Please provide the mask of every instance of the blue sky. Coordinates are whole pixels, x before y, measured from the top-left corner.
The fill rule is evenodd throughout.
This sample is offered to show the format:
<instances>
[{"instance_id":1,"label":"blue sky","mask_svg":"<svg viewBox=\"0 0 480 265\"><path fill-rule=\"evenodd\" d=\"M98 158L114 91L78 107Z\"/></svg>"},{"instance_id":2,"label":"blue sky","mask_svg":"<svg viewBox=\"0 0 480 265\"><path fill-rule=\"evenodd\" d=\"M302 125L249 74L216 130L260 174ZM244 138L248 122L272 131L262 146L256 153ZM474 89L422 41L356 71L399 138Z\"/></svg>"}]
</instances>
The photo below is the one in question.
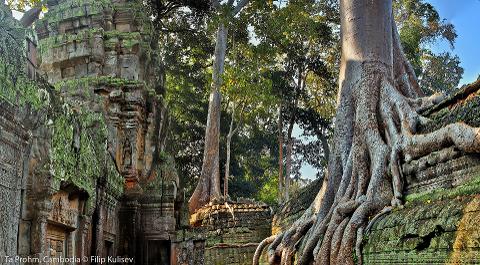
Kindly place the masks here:
<instances>
[{"instance_id":1,"label":"blue sky","mask_svg":"<svg viewBox=\"0 0 480 265\"><path fill-rule=\"evenodd\" d=\"M439 13L441 18L443 18L454 25L458 36L455 45L453 52L459 56L461 61L461 65L465 71L461 84L467 84L476 80L480 73L480 22L479 18L480 14L480 0L426 0L434 6ZM432 49L437 52L445 50L449 50L449 45L445 42L436 44Z\"/></svg>"}]
</instances>

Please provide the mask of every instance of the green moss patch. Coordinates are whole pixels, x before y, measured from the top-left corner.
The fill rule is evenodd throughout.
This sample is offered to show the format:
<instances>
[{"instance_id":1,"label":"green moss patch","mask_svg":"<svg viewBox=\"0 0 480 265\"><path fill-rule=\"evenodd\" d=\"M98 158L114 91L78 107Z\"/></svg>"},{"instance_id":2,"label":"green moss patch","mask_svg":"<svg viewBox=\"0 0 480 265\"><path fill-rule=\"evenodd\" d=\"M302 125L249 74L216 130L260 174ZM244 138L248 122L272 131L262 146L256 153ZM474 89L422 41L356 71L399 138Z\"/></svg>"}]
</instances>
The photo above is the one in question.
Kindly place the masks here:
<instances>
[{"instance_id":1,"label":"green moss patch","mask_svg":"<svg viewBox=\"0 0 480 265\"><path fill-rule=\"evenodd\" d=\"M407 195L405 199L408 205L409 204L421 202L422 203L429 202L446 199L469 195L480 194L480 175L471 180L457 187L450 189L441 188L433 190L433 191L418 193Z\"/></svg>"}]
</instances>

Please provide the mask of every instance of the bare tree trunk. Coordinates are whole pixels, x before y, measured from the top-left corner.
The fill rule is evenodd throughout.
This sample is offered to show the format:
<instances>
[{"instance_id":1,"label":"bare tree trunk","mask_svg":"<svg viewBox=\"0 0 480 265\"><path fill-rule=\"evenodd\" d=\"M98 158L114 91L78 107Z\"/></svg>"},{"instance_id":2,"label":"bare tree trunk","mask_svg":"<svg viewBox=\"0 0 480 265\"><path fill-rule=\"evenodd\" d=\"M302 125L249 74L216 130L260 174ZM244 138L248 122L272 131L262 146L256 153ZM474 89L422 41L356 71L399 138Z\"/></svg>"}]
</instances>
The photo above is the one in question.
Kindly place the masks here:
<instances>
[{"instance_id":1,"label":"bare tree trunk","mask_svg":"<svg viewBox=\"0 0 480 265\"><path fill-rule=\"evenodd\" d=\"M352 253L356 253L359 263L362 263L361 248L364 228L368 225L369 219L376 220L375 216L402 203L402 175L400 169L400 158L413 159L451 145L465 152L480 153L480 129L470 127L461 123L454 123L429 134L417 135L416 126L428 120L416 111L435 102L432 98L418 98L421 94L414 74L409 63L405 58L392 16L392 0L340 0L342 55L339 82L340 86L334 137L334 146L329 158L328 170L316 199L305 213L288 230L269 241L269 259L272 264L292 264L297 245L302 246L297 255L297 264L355 264Z\"/></svg>"},{"instance_id":2,"label":"bare tree trunk","mask_svg":"<svg viewBox=\"0 0 480 265\"><path fill-rule=\"evenodd\" d=\"M229 173L230 161L231 143L232 136L230 133L227 137L227 156L225 165L225 169L224 186L224 197L226 198L228 194L228 185Z\"/></svg>"},{"instance_id":3,"label":"bare tree trunk","mask_svg":"<svg viewBox=\"0 0 480 265\"><path fill-rule=\"evenodd\" d=\"M220 88L222 84L222 77L224 70L224 65L226 52L227 36L227 30L224 24L220 24L217 31L215 54L215 59L213 67L212 86L209 102L209 106L205 139L205 144L202 169L200 178L196 188L189 201L189 209L191 214L201 207L207 204L212 198L219 197L221 193L220 190L219 153L220 120L221 104L221 99Z\"/></svg>"},{"instance_id":4,"label":"bare tree trunk","mask_svg":"<svg viewBox=\"0 0 480 265\"><path fill-rule=\"evenodd\" d=\"M224 188L224 196L227 197L228 195L228 183L230 167L231 148L231 144L232 138L235 134L239 128L239 124L238 123L235 129L234 126L234 120L236 108L234 104L232 112L232 117L229 129L229 132L227 136L227 143L226 141L227 149L226 160L225 167Z\"/></svg>"},{"instance_id":5,"label":"bare tree trunk","mask_svg":"<svg viewBox=\"0 0 480 265\"><path fill-rule=\"evenodd\" d=\"M278 114L279 115L277 127L278 131L278 135L279 155L279 167L278 172L279 176L278 177L278 197L280 205L283 201L283 180L284 182L283 175L283 123L282 108L282 104L280 103Z\"/></svg>"},{"instance_id":6,"label":"bare tree trunk","mask_svg":"<svg viewBox=\"0 0 480 265\"><path fill-rule=\"evenodd\" d=\"M293 129L295 123L295 119L293 115L290 121L289 126L287 134L287 140L286 161L286 169L284 193L284 200L287 201L289 200L289 193L291 178L292 157L293 141L292 135Z\"/></svg>"},{"instance_id":7,"label":"bare tree trunk","mask_svg":"<svg viewBox=\"0 0 480 265\"><path fill-rule=\"evenodd\" d=\"M329 161L330 154L330 150L327 137L321 130L317 129L315 130L316 134L321 143L324 155L326 161Z\"/></svg>"}]
</instances>

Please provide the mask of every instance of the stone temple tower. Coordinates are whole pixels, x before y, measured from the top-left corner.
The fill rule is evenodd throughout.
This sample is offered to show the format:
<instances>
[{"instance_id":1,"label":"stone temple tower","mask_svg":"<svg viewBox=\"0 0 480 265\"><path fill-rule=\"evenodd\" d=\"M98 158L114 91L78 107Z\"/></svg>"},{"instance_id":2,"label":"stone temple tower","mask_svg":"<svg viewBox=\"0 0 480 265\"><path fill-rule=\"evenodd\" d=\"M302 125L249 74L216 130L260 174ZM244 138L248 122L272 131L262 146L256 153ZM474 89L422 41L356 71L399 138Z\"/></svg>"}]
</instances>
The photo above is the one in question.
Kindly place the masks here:
<instances>
[{"instance_id":1,"label":"stone temple tower","mask_svg":"<svg viewBox=\"0 0 480 265\"><path fill-rule=\"evenodd\" d=\"M157 39L150 19L144 10L140 1L117 0L48 0L48 11L42 19L36 23L36 29L39 40L39 70L72 107L74 113L79 106L103 115L107 134L106 152L123 178L124 187L118 203L119 207L111 209L107 205L114 205L108 181L97 181L96 190L97 209L92 218L92 223L99 223L93 228L92 239L93 253L102 256L109 255L134 257L136 264L169 264L177 224L175 203L177 198L178 178L164 152L165 132L167 125L166 109L163 103L164 85L164 73L156 49Z\"/></svg>"}]
</instances>

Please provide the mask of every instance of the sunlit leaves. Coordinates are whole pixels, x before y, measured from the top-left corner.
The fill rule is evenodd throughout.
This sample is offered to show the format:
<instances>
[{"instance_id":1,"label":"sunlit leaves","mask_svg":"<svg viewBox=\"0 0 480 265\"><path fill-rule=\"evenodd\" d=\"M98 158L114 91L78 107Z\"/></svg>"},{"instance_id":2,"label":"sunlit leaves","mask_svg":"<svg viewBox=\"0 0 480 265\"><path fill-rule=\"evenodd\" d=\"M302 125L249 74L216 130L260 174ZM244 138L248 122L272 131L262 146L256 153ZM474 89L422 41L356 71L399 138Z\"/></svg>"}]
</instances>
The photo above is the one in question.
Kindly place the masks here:
<instances>
[{"instance_id":1,"label":"sunlit leaves","mask_svg":"<svg viewBox=\"0 0 480 265\"><path fill-rule=\"evenodd\" d=\"M428 94L440 91L445 91L453 89L457 86L464 69L460 67L457 57L446 54L433 54L430 49L430 46L440 40L446 40L452 49L457 36L454 26L446 21L441 19L438 13L432 5L422 0L395 0L393 4L395 20L397 24L403 48L406 55L420 79L425 81L421 81L422 89ZM448 66L444 69L436 67L436 63L443 61ZM448 69L448 72L443 70Z\"/></svg>"}]
</instances>

